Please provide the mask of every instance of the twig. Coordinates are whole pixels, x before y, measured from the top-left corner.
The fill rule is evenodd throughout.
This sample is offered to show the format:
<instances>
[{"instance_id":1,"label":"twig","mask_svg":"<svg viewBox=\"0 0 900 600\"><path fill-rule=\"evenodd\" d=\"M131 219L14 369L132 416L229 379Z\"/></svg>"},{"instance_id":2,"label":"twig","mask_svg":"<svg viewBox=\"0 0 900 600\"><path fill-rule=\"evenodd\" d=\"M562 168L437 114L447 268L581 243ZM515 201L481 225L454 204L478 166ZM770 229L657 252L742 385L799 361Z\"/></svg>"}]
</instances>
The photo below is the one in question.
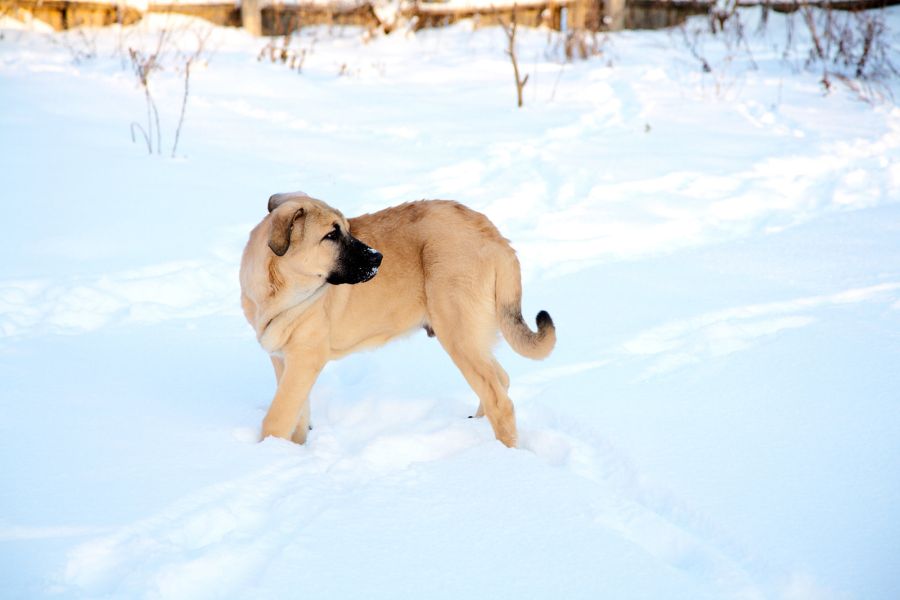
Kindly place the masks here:
<instances>
[{"instance_id":1,"label":"twig","mask_svg":"<svg viewBox=\"0 0 900 600\"><path fill-rule=\"evenodd\" d=\"M562 76L566 63L563 62L561 65L553 86L551 95L549 101L552 102L554 101L557 88Z\"/></svg>"},{"instance_id":2,"label":"twig","mask_svg":"<svg viewBox=\"0 0 900 600\"><path fill-rule=\"evenodd\" d=\"M190 71L192 63L193 57L186 60L185 67L184 92L178 123L175 134L175 137L172 149L171 158L175 157L177 148L184 119L189 92Z\"/></svg>"},{"instance_id":3,"label":"twig","mask_svg":"<svg viewBox=\"0 0 900 600\"><path fill-rule=\"evenodd\" d=\"M148 153L152 155L152 150L151 143L150 139L147 133L144 129L140 124L136 122L132 122L130 127L132 140L133 143L136 143L135 128L137 128L141 132L144 137L148 149Z\"/></svg>"},{"instance_id":4,"label":"twig","mask_svg":"<svg viewBox=\"0 0 900 600\"><path fill-rule=\"evenodd\" d=\"M503 19L498 17L498 19L508 39L508 45L507 54L511 60L513 68L517 93L517 104L520 109L523 105L523 96L522 91L530 76L526 74L524 78L521 78L518 66L516 53L515 40L517 29L517 15L516 13L517 7L514 3L511 18L511 23L506 23Z\"/></svg>"}]
</instances>

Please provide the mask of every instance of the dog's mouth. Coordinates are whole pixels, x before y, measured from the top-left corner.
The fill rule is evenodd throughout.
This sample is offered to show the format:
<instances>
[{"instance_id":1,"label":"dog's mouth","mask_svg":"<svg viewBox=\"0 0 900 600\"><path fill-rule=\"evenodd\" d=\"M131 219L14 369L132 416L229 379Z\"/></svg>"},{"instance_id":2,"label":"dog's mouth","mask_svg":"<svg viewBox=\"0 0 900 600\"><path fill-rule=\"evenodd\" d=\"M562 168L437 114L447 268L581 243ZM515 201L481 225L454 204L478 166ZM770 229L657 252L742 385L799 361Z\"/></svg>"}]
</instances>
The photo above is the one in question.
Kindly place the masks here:
<instances>
[{"instance_id":1,"label":"dog's mouth","mask_svg":"<svg viewBox=\"0 0 900 600\"><path fill-rule=\"evenodd\" d=\"M370 280L375 277L378 271L378 267L373 267L366 273L362 277L358 283L363 283Z\"/></svg>"},{"instance_id":2,"label":"dog's mouth","mask_svg":"<svg viewBox=\"0 0 900 600\"><path fill-rule=\"evenodd\" d=\"M369 281L377 275L379 267L377 266L372 266L367 269L361 270L357 273L357 279L354 281L348 281L345 283L363 283Z\"/></svg>"},{"instance_id":3,"label":"dog's mouth","mask_svg":"<svg viewBox=\"0 0 900 600\"><path fill-rule=\"evenodd\" d=\"M381 253L351 236L347 236L342 242L340 255L335 270L327 277L327 282L333 284L355 284L367 282L375 277L381 264L383 257Z\"/></svg>"},{"instance_id":4,"label":"dog's mouth","mask_svg":"<svg viewBox=\"0 0 900 600\"><path fill-rule=\"evenodd\" d=\"M367 250L369 254L369 267L362 275L361 283L371 280L378 272L380 266L384 256L376 250L368 246Z\"/></svg>"}]
</instances>

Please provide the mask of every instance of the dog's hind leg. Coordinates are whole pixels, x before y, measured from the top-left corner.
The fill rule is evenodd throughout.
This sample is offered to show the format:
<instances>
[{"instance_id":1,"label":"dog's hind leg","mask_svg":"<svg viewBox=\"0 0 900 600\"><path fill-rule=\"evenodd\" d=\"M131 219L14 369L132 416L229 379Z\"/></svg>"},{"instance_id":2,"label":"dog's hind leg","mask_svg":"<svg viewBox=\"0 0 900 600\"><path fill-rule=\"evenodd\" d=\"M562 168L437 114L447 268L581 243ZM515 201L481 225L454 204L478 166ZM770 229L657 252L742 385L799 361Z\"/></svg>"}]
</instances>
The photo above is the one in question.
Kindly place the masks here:
<instances>
[{"instance_id":1,"label":"dog's hind leg","mask_svg":"<svg viewBox=\"0 0 900 600\"><path fill-rule=\"evenodd\" d=\"M507 373L496 359L493 359L492 361L497 375L504 389L508 392L510 385L510 379Z\"/></svg>"},{"instance_id":2,"label":"dog's hind leg","mask_svg":"<svg viewBox=\"0 0 900 600\"><path fill-rule=\"evenodd\" d=\"M490 322L478 323L478 317L442 302L436 302L429 307L432 326L440 343L450 356L480 400L480 405L476 416L486 415L491 424L496 438L509 447L516 447L517 437L514 407L506 392L508 377L489 351L493 334ZM486 313L479 311L473 311L477 315Z\"/></svg>"},{"instance_id":3,"label":"dog's hind leg","mask_svg":"<svg viewBox=\"0 0 900 600\"><path fill-rule=\"evenodd\" d=\"M503 388L508 392L510 384L509 376L496 359L492 360L497 375ZM484 408L480 401L476 414L469 418L480 418L484 416Z\"/></svg>"},{"instance_id":4,"label":"dog's hind leg","mask_svg":"<svg viewBox=\"0 0 900 600\"><path fill-rule=\"evenodd\" d=\"M487 417L492 426L496 438L509 447L515 447L517 442L517 436L514 407L505 390L492 364L492 359L478 353L475 349L449 345L445 347L453 360L464 376L469 384L479 397L480 403L479 411Z\"/></svg>"},{"instance_id":5,"label":"dog's hind leg","mask_svg":"<svg viewBox=\"0 0 900 600\"><path fill-rule=\"evenodd\" d=\"M508 393L510 382L509 377L507 373L496 359L492 359L492 363L494 367L497 376L504 390ZM476 414L469 418L480 418L484 416L484 407L480 401Z\"/></svg>"}]
</instances>

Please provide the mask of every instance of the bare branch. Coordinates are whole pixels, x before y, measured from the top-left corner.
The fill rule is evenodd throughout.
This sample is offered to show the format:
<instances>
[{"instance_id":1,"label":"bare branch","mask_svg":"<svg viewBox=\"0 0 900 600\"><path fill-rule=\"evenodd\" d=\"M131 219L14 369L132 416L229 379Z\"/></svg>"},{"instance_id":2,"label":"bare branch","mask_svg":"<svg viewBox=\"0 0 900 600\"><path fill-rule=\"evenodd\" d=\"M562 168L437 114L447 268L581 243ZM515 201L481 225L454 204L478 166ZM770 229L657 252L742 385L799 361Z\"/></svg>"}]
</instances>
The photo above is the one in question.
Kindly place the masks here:
<instances>
[{"instance_id":1,"label":"bare branch","mask_svg":"<svg viewBox=\"0 0 900 600\"><path fill-rule=\"evenodd\" d=\"M185 65L184 91L178 124L176 130L171 156L175 157L177 148L184 119L189 92L190 71L193 58L189 58Z\"/></svg>"},{"instance_id":2,"label":"bare branch","mask_svg":"<svg viewBox=\"0 0 900 600\"><path fill-rule=\"evenodd\" d=\"M517 94L517 107L523 107L523 89L528 79L528 74L523 79L520 75L517 58L515 40L518 26L517 21L517 7L514 3L511 16L511 22L507 23L502 17L498 15L498 19L506 35L508 42L508 48L506 52L512 63Z\"/></svg>"},{"instance_id":3,"label":"bare branch","mask_svg":"<svg viewBox=\"0 0 900 600\"><path fill-rule=\"evenodd\" d=\"M136 143L135 129L139 130L143 136L148 148L148 154L152 154L152 148L150 139L147 133L141 125L136 122L132 122L130 127L132 140L133 143Z\"/></svg>"}]
</instances>

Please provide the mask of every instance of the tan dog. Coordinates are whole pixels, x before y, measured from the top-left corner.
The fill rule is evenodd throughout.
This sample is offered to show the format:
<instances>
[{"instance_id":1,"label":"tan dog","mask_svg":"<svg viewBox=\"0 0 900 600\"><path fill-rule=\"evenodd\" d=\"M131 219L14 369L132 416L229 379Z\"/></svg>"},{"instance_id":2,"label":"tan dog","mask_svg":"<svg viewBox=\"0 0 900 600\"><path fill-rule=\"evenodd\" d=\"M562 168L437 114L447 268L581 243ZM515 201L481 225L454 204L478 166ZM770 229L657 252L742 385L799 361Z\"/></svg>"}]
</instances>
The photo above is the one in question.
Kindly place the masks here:
<instances>
[{"instance_id":1,"label":"tan dog","mask_svg":"<svg viewBox=\"0 0 900 600\"><path fill-rule=\"evenodd\" d=\"M329 361L361 349L376 346L421 327L440 341L481 401L477 416L487 415L497 439L512 448L518 441L513 406L507 394L510 378L491 354L498 328L515 351L529 358L542 359L552 351L556 339L553 321L544 310L537 315L538 333L532 332L522 319L520 269L514 250L485 216L452 201L417 201L350 219L322 202L299 192L271 196L268 216L253 229L243 255L240 274L243 310L264 349L270 354L277 378L277 391L262 425L262 437L275 436L305 443L310 422L308 394L322 368Z\"/></svg>"}]
</instances>

